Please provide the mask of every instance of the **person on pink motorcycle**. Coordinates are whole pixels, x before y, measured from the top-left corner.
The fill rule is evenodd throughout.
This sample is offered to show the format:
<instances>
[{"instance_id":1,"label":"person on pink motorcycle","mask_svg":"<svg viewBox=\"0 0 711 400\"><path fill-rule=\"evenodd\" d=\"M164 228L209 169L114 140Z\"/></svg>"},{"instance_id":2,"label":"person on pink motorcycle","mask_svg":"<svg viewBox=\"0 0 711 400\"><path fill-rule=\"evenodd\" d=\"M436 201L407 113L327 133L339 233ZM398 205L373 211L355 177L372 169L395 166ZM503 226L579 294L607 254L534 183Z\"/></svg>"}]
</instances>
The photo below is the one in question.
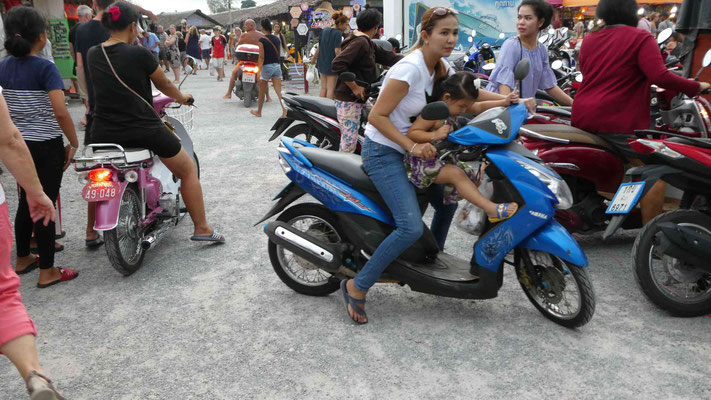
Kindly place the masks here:
<instances>
[{"instance_id":1,"label":"person on pink motorcycle","mask_svg":"<svg viewBox=\"0 0 711 400\"><path fill-rule=\"evenodd\" d=\"M131 46L138 34L138 12L130 5L122 0L112 4L102 18L102 23L110 33L110 38L99 46L92 47L87 56L95 101L94 121L91 134L94 143L115 143L125 147L138 147L147 148L157 155L170 171L181 180L181 194L194 225L194 234L190 240L223 243L226 237L216 231L207 223L201 185L198 178L196 166L190 156L182 146L178 137L168 130L149 104L152 104L151 81L158 90L182 104L192 104L192 95L182 93L169 79L148 50L140 46ZM131 90L125 87L117 78L124 82ZM143 97L147 104L137 96Z\"/></svg>"}]
</instances>

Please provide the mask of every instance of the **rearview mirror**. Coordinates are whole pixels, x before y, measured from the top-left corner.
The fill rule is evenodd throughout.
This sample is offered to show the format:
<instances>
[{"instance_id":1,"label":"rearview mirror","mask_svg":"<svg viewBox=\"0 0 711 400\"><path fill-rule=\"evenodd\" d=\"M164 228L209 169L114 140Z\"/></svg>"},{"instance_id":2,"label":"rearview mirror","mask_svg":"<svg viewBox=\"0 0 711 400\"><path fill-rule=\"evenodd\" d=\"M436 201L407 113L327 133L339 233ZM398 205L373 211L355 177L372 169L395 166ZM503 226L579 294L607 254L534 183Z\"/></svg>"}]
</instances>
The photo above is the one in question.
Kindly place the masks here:
<instances>
[{"instance_id":1,"label":"rearview mirror","mask_svg":"<svg viewBox=\"0 0 711 400\"><path fill-rule=\"evenodd\" d=\"M424 119L429 121L442 120L447 119L450 115L449 108L446 103L442 101L437 101L439 102L434 102L427 105L422 109L420 116Z\"/></svg>"},{"instance_id":2,"label":"rearview mirror","mask_svg":"<svg viewBox=\"0 0 711 400\"><path fill-rule=\"evenodd\" d=\"M710 50L705 53L705 54L702 61L702 67L708 67L710 64L711 66L711 50Z\"/></svg>"},{"instance_id":3,"label":"rearview mirror","mask_svg":"<svg viewBox=\"0 0 711 400\"><path fill-rule=\"evenodd\" d=\"M514 79L518 81L524 80L528 75L530 71L530 61L525 58L518 62L514 70Z\"/></svg>"},{"instance_id":4,"label":"rearview mirror","mask_svg":"<svg viewBox=\"0 0 711 400\"><path fill-rule=\"evenodd\" d=\"M582 83L583 81L583 75L581 74L577 74L575 77L575 81L579 83Z\"/></svg>"},{"instance_id":5,"label":"rearview mirror","mask_svg":"<svg viewBox=\"0 0 711 400\"><path fill-rule=\"evenodd\" d=\"M471 36L467 38L468 42L471 43L473 42L473 38Z\"/></svg>"},{"instance_id":6,"label":"rearview mirror","mask_svg":"<svg viewBox=\"0 0 711 400\"><path fill-rule=\"evenodd\" d=\"M671 28L666 28L659 33L657 38L657 42L659 45L663 44L668 41L671 37L673 33L673 29Z\"/></svg>"},{"instance_id":7,"label":"rearview mirror","mask_svg":"<svg viewBox=\"0 0 711 400\"><path fill-rule=\"evenodd\" d=\"M352 82L356 80L356 75L352 72L344 72L340 74L340 79L344 82Z\"/></svg>"},{"instance_id":8,"label":"rearview mirror","mask_svg":"<svg viewBox=\"0 0 711 400\"><path fill-rule=\"evenodd\" d=\"M196 63L195 59L191 57L187 57L186 62L186 69L188 66L191 70L195 68L196 64Z\"/></svg>"},{"instance_id":9,"label":"rearview mirror","mask_svg":"<svg viewBox=\"0 0 711 400\"><path fill-rule=\"evenodd\" d=\"M495 63L488 63L482 66L482 68L483 70L489 72L487 71L492 71L495 69L496 65Z\"/></svg>"},{"instance_id":10,"label":"rearview mirror","mask_svg":"<svg viewBox=\"0 0 711 400\"><path fill-rule=\"evenodd\" d=\"M193 72L193 68L189 65L187 65L184 69L186 74L189 75Z\"/></svg>"},{"instance_id":11,"label":"rearview mirror","mask_svg":"<svg viewBox=\"0 0 711 400\"><path fill-rule=\"evenodd\" d=\"M560 60L556 60L552 62L551 65L550 65L552 69L557 70L561 69L563 65L563 62Z\"/></svg>"},{"instance_id":12,"label":"rearview mirror","mask_svg":"<svg viewBox=\"0 0 711 400\"><path fill-rule=\"evenodd\" d=\"M548 41L549 37L549 35L548 34L544 34L540 36L538 40L539 43L544 44Z\"/></svg>"}]
</instances>

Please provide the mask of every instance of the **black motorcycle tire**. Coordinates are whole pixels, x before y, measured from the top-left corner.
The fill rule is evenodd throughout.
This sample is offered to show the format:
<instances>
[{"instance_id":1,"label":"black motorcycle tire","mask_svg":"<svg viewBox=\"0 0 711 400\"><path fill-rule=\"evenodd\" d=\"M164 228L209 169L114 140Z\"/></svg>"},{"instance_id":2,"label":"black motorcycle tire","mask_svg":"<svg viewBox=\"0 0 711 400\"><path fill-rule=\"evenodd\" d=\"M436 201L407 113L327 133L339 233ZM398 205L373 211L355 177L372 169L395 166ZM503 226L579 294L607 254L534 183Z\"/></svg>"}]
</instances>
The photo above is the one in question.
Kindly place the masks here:
<instances>
[{"instance_id":1,"label":"black motorcycle tire","mask_svg":"<svg viewBox=\"0 0 711 400\"><path fill-rule=\"evenodd\" d=\"M244 107L246 108L250 108L252 104L253 100L252 91L250 86L250 90L248 91L246 90L242 93L244 93Z\"/></svg>"},{"instance_id":2,"label":"black motorcycle tire","mask_svg":"<svg viewBox=\"0 0 711 400\"><path fill-rule=\"evenodd\" d=\"M702 226L711 230L711 217L700 212L686 209L681 209L667 212L656 217L646 224L636 239L632 250L634 274L636 281L642 292L652 303L675 316L682 317L696 317L711 314L711 298L695 303L684 303L676 301L663 293L657 286L650 270L649 255L655 240L655 236L658 231L657 225L664 222L681 223L691 223Z\"/></svg>"},{"instance_id":3,"label":"black motorcycle tire","mask_svg":"<svg viewBox=\"0 0 711 400\"><path fill-rule=\"evenodd\" d=\"M306 141L313 144L317 147L327 149L338 150L337 145L339 144L331 144L325 147L322 147L324 143L325 137L322 133L313 129L306 124L300 124L290 127L284 134L285 137L294 138L298 138Z\"/></svg>"},{"instance_id":4,"label":"black motorcycle tire","mask_svg":"<svg viewBox=\"0 0 711 400\"><path fill-rule=\"evenodd\" d=\"M561 318L554 315L540 305L534 298L530 292L530 290L521 280L521 270L523 262L520 248L515 251L514 261L517 278L522 289L529 300L539 312L552 321L566 328L577 328L583 326L592 319L596 305L593 286L588 274L587 269L561 260L571 273L580 292L581 308L575 317L568 319Z\"/></svg>"},{"instance_id":5,"label":"black motorcycle tire","mask_svg":"<svg viewBox=\"0 0 711 400\"><path fill-rule=\"evenodd\" d=\"M282 282L295 291L302 294L312 296L326 296L340 289L340 283L338 279L327 279L324 284L317 286L307 286L292 279L281 264L278 255L278 245L269 240L268 245L268 252L271 263L274 270ZM332 212L322 205L311 203L302 203L294 206L281 213L276 221L287 222L292 221L300 216L312 216L327 222L336 232L340 238L346 238L338 223L337 219Z\"/></svg>"},{"instance_id":6,"label":"black motorcycle tire","mask_svg":"<svg viewBox=\"0 0 711 400\"><path fill-rule=\"evenodd\" d=\"M104 233L107 256L113 268L123 275L128 276L140 269L145 255L145 250L141 248L139 241L138 245L139 253L133 260L127 260L122 253L120 247L120 239L118 233L119 228L118 224L121 224L122 217L127 217L120 208L117 227ZM140 208L140 202L136 186L131 184L126 187L121 199L122 203L125 201L136 202ZM140 215L134 215L133 217L137 222Z\"/></svg>"}]
</instances>

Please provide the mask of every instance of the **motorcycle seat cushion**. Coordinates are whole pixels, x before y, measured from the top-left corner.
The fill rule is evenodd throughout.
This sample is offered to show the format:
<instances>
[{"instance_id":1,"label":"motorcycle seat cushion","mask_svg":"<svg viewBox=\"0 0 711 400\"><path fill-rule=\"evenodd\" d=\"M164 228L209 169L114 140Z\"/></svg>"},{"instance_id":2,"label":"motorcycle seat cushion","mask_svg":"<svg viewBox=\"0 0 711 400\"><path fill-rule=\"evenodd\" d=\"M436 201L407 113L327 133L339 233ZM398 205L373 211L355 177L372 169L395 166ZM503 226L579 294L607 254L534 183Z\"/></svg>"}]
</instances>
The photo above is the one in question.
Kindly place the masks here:
<instances>
[{"instance_id":1,"label":"motorcycle seat cushion","mask_svg":"<svg viewBox=\"0 0 711 400\"><path fill-rule=\"evenodd\" d=\"M128 164L152 159L154 155L151 151L145 148L124 148L124 152L119 151L115 146L100 147L95 145L92 147L93 155L110 158L122 158L124 153Z\"/></svg>"},{"instance_id":2,"label":"motorcycle seat cushion","mask_svg":"<svg viewBox=\"0 0 711 400\"><path fill-rule=\"evenodd\" d=\"M377 190L368 176L362 168L362 159L360 155L316 148L308 147L300 147L298 150L317 167L352 185L356 188L367 191L377 192Z\"/></svg>"},{"instance_id":3,"label":"motorcycle seat cushion","mask_svg":"<svg viewBox=\"0 0 711 400\"><path fill-rule=\"evenodd\" d=\"M573 143L588 144L594 145L611 150L613 149L609 143L599 136L590 133L574 127L560 124L529 124L522 127L542 135L563 139L566 139Z\"/></svg>"},{"instance_id":4,"label":"motorcycle seat cushion","mask_svg":"<svg viewBox=\"0 0 711 400\"><path fill-rule=\"evenodd\" d=\"M328 117L333 119L337 121L337 114L335 105L335 101L325 98L309 96L295 96L291 98L298 101L301 106L306 109Z\"/></svg>"}]
</instances>

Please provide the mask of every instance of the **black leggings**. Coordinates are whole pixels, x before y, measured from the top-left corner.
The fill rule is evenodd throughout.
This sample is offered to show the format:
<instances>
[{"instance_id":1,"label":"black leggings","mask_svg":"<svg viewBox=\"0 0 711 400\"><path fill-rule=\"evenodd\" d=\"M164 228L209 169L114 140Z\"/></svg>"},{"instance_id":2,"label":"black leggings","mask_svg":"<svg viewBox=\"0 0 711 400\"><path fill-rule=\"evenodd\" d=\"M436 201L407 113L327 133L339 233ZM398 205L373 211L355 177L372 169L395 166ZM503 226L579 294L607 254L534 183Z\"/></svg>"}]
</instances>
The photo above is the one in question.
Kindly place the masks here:
<instances>
[{"instance_id":1,"label":"black leggings","mask_svg":"<svg viewBox=\"0 0 711 400\"><path fill-rule=\"evenodd\" d=\"M31 219L25 191L21 189L19 202L15 222L15 232L18 257L28 256L30 252L30 242L34 228L37 243L41 269L47 269L54 266L55 241L55 223L50 221L48 225L44 226L41 219L35 223ZM26 143L32 156L38 176L44 192L54 204L59 193L63 173L64 153L63 141L61 137L41 142L26 141Z\"/></svg>"}]
</instances>

